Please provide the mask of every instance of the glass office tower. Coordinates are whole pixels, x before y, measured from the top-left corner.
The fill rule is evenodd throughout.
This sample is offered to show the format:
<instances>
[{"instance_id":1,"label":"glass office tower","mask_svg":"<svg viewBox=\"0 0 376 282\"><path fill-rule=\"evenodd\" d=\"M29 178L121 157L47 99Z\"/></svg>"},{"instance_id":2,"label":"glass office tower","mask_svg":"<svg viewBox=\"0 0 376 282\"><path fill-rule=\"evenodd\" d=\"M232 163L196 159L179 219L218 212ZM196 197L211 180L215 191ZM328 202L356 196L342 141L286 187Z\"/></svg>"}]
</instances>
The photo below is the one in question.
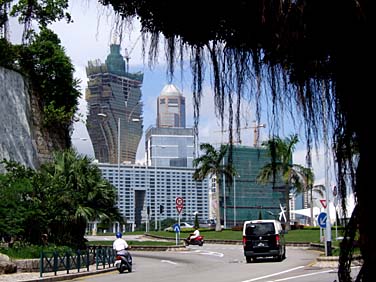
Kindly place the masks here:
<instances>
[{"instance_id":1,"label":"glass office tower","mask_svg":"<svg viewBox=\"0 0 376 282\"><path fill-rule=\"evenodd\" d=\"M271 182L264 184L257 183L256 178L263 166L271 162L271 158L267 149L258 147L252 147L233 145L233 163L238 175L234 179L232 182L225 178L225 189L223 189L223 180L220 181L220 197L221 221L224 222L224 213L226 213L226 219L227 227L244 224L243 221L262 218L263 219L278 219L280 211L280 204L285 207L285 199L284 192L285 187L283 181L277 176L277 181L274 186Z\"/></svg>"}]
</instances>

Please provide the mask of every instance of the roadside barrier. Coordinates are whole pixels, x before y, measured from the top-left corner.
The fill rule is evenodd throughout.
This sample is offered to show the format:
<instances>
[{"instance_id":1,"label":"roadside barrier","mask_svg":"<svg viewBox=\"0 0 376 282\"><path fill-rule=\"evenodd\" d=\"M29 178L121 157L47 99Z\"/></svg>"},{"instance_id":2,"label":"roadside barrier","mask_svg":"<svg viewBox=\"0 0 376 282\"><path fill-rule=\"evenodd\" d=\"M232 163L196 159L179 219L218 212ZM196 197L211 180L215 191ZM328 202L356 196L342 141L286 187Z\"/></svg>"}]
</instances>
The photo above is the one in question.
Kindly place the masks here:
<instances>
[{"instance_id":1,"label":"roadside barrier","mask_svg":"<svg viewBox=\"0 0 376 282\"><path fill-rule=\"evenodd\" d=\"M42 277L43 273L50 272L54 272L55 277L58 271L65 270L67 274L74 269L78 272L82 269L89 271L89 266L95 263L97 271L100 268L104 269L108 267L114 266L115 257L115 253L112 247L106 246L91 246L84 250L78 250L75 252L69 252L59 253L58 251L48 252L41 252L39 265L40 271L40 277Z\"/></svg>"}]
</instances>

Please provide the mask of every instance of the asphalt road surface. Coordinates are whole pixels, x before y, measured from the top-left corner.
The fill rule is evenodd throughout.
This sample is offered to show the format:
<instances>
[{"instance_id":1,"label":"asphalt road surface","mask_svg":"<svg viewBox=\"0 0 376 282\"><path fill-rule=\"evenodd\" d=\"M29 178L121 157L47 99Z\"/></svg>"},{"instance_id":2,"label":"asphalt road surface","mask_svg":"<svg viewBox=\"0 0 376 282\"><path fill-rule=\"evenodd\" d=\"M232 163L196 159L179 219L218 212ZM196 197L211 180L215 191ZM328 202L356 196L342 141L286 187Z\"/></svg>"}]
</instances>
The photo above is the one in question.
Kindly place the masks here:
<instances>
[{"instance_id":1,"label":"asphalt road surface","mask_svg":"<svg viewBox=\"0 0 376 282\"><path fill-rule=\"evenodd\" d=\"M121 274L116 271L79 278L74 281L95 282L112 282L123 281L146 282L144 281L157 282L213 281L218 282L251 282L255 281L264 282L291 281L306 282L337 281L337 268L323 268L315 266L315 259L320 253L315 251L294 247L287 247L287 258L281 262L276 262L270 259L261 259L255 263L246 263L241 245L232 245L204 244L204 247L194 246L189 246L186 251L164 252L153 252L137 251L131 252L133 257L133 269L132 273L126 273ZM358 268L354 268L352 272L356 276Z\"/></svg>"}]
</instances>

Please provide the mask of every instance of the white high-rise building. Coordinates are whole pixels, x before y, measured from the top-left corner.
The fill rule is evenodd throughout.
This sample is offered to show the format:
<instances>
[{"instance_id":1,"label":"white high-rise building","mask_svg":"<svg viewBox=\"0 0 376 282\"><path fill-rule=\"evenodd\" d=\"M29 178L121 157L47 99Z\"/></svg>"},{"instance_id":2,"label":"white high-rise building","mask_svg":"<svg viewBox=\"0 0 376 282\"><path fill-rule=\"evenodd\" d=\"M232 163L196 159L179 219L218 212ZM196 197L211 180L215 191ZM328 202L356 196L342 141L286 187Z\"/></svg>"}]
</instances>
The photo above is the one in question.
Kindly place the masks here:
<instances>
[{"instance_id":1,"label":"white high-rise building","mask_svg":"<svg viewBox=\"0 0 376 282\"><path fill-rule=\"evenodd\" d=\"M185 98L177 87L172 84L167 84L162 90L158 98L157 103L157 128L163 128L167 127L170 128L186 128L185 111Z\"/></svg>"},{"instance_id":2,"label":"white high-rise building","mask_svg":"<svg viewBox=\"0 0 376 282\"><path fill-rule=\"evenodd\" d=\"M181 197L184 201L184 207L180 214L181 218L194 222L196 211L199 215L200 219L209 219L209 207L208 198L209 182L207 177L202 181L195 181L192 176L195 169L183 168L161 167L150 167L142 165L128 165L122 164L119 171L117 164L99 164L97 165L101 171L104 178L117 188L118 198L117 206L127 222L127 229L133 229L143 223L149 222L151 226L158 226L159 222L166 218L178 218L179 214L176 208L176 198ZM160 212L160 206L163 206L163 213Z\"/></svg>"}]
</instances>

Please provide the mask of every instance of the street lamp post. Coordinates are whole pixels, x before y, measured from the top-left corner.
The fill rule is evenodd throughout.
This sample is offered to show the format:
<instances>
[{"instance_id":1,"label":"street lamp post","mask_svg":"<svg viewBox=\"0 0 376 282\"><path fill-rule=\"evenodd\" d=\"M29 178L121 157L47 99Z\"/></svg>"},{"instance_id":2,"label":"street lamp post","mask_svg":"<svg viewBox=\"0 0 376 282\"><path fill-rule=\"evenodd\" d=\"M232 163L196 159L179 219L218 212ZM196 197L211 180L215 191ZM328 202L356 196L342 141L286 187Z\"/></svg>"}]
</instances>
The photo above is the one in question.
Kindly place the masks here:
<instances>
[{"instance_id":1,"label":"street lamp post","mask_svg":"<svg viewBox=\"0 0 376 282\"><path fill-rule=\"evenodd\" d=\"M227 227L227 214L226 216L227 210L226 205L227 207L226 198L226 190L225 179L225 175L223 172L223 189L224 203L223 201L224 206L223 211L224 209L224 229L228 228ZM224 159L223 157L223 165L225 164Z\"/></svg>"},{"instance_id":2,"label":"street lamp post","mask_svg":"<svg viewBox=\"0 0 376 282\"><path fill-rule=\"evenodd\" d=\"M118 120L117 129L117 179L118 187L117 192L118 202L118 206L120 209L120 168L121 156L120 151L121 145L120 147L121 135L121 119L119 116ZM131 121L137 122L141 120L139 118L135 118L131 119L133 113L136 107L139 103L138 101L132 109L127 119L128 123ZM107 117L107 114L103 113L99 113L96 115L103 117ZM120 231L120 224L118 224L118 230L116 231Z\"/></svg>"},{"instance_id":3,"label":"street lamp post","mask_svg":"<svg viewBox=\"0 0 376 282\"><path fill-rule=\"evenodd\" d=\"M322 103L324 116L323 122L323 126L324 148L324 154L325 176L325 188L326 196L326 211L327 215L326 224L326 239L325 250L326 256L332 256L331 243L331 227L330 216L329 203L330 205L329 198L329 182L328 167L329 169L328 160L328 135L327 116L327 112L326 108L325 99L323 99L323 105Z\"/></svg>"},{"instance_id":4,"label":"street lamp post","mask_svg":"<svg viewBox=\"0 0 376 282\"><path fill-rule=\"evenodd\" d=\"M121 126L120 116L118 119L118 129L117 136L118 134L117 143L117 157L118 175L118 205L120 209L120 124ZM119 227L118 231L120 231L120 222L118 227Z\"/></svg>"},{"instance_id":5,"label":"street lamp post","mask_svg":"<svg viewBox=\"0 0 376 282\"><path fill-rule=\"evenodd\" d=\"M155 178L155 229L157 232L158 228L158 221L160 216L158 214L158 206L157 201L158 203L157 196L157 179L158 181L157 172L157 153L157 149L158 147L162 148L166 148L165 147L164 145L155 145L155 153L154 160ZM160 223L159 225L159 230L160 228Z\"/></svg>"},{"instance_id":6,"label":"street lamp post","mask_svg":"<svg viewBox=\"0 0 376 282\"><path fill-rule=\"evenodd\" d=\"M239 177L240 179L240 175L235 175L234 178L234 200L233 198L234 204L233 212L234 220L234 226L236 226L236 219L237 221L236 214L236 177Z\"/></svg>"},{"instance_id":7,"label":"street lamp post","mask_svg":"<svg viewBox=\"0 0 376 282\"><path fill-rule=\"evenodd\" d=\"M155 207L155 223L154 228L156 232L158 229L158 215L157 198L157 161L155 157L154 170L155 168L155 177L154 175L155 181L154 179L155 185L154 184L155 191L154 195L155 197L154 203Z\"/></svg>"},{"instance_id":8,"label":"street lamp post","mask_svg":"<svg viewBox=\"0 0 376 282\"><path fill-rule=\"evenodd\" d=\"M118 206L120 209L120 118L118 118L118 122L117 139L117 196ZM105 118L107 117L107 114L105 113L98 113L97 115L102 117ZM119 222L115 231L120 231L120 224ZM102 128L102 132L105 138L105 134Z\"/></svg>"}]
</instances>

